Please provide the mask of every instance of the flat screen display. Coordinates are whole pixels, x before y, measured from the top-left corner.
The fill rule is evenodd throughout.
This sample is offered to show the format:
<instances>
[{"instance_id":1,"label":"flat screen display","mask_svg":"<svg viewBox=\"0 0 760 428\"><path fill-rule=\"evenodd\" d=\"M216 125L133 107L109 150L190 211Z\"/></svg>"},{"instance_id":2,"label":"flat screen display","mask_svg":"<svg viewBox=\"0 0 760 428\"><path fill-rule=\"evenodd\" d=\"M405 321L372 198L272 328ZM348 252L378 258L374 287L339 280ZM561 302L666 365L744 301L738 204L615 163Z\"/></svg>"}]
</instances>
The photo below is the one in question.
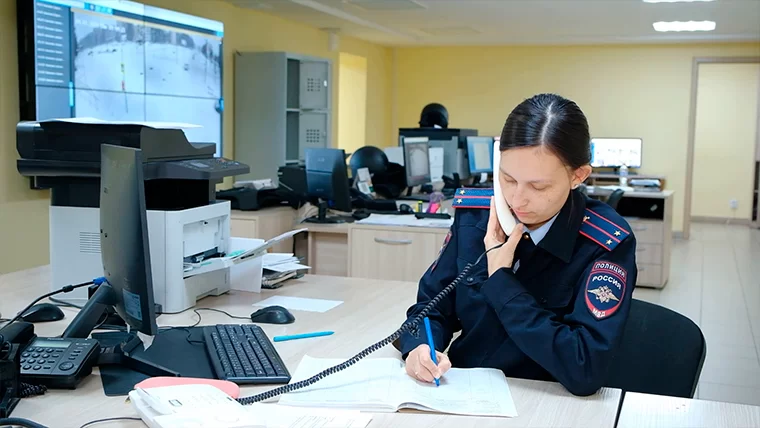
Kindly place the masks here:
<instances>
[{"instance_id":1,"label":"flat screen display","mask_svg":"<svg viewBox=\"0 0 760 428\"><path fill-rule=\"evenodd\" d=\"M591 141L591 148L592 158L591 163L592 167L619 167L623 165L633 168L641 167L642 149L642 139L636 138L593 138Z\"/></svg>"},{"instance_id":2,"label":"flat screen display","mask_svg":"<svg viewBox=\"0 0 760 428\"><path fill-rule=\"evenodd\" d=\"M195 143L216 143L217 156L221 155L223 99L222 71L223 23L203 18L123 0L96 1L54 0L19 0L20 44L21 98L21 120L43 120L55 118L91 117L103 120L184 122L202 126L184 130L189 141Z\"/></svg>"}]
</instances>

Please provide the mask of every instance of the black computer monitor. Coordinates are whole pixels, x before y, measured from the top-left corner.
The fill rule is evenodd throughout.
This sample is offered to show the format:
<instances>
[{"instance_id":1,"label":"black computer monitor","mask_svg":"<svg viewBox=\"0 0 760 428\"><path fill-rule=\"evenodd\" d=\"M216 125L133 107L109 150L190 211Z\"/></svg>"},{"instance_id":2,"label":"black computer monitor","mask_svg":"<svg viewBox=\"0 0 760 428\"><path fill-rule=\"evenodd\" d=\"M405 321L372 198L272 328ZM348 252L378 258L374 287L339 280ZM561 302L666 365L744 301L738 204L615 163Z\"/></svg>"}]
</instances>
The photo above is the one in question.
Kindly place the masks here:
<instances>
[{"instance_id":1,"label":"black computer monitor","mask_svg":"<svg viewBox=\"0 0 760 428\"><path fill-rule=\"evenodd\" d=\"M142 150L132 148L103 144L101 150L100 213L100 233L101 255L106 282L100 285L61 336L65 338L86 338L94 330L109 307L113 308L129 326L130 330L153 336L158 335L151 270L144 183ZM176 375L141 358L130 357L124 354L111 361L150 374Z\"/></svg>"},{"instance_id":2,"label":"black computer monitor","mask_svg":"<svg viewBox=\"0 0 760 428\"><path fill-rule=\"evenodd\" d=\"M429 160L429 137L403 137L404 166L405 167L406 183L408 187L420 186L431 182L431 174Z\"/></svg>"},{"instance_id":3,"label":"black computer monitor","mask_svg":"<svg viewBox=\"0 0 760 428\"><path fill-rule=\"evenodd\" d=\"M307 148L305 152L305 160L307 188L307 197L318 200L319 213L316 217L307 218L305 222L318 223L339 223L345 221L338 218L328 218L326 214L328 208L339 211L352 212L351 198L345 152L343 149L326 148Z\"/></svg>"}]
</instances>

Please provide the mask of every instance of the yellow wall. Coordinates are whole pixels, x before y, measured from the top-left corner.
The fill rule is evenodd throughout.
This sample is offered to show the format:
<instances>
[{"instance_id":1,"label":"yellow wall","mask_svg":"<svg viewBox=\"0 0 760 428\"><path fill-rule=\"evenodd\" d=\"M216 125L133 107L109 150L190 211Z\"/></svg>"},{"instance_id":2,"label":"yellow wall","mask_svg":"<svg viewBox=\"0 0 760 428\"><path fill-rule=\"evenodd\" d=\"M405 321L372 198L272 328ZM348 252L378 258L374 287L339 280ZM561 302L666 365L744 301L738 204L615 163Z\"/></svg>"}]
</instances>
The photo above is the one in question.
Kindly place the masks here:
<instances>
[{"instance_id":1,"label":"yellow wall","mask_svg":"<svg viewBox=\"0 0 760 428\"><path fill-rule=\"evenodd\" d=\"M644 138L643 167L639 172L666 175L668 188L675 191L674 230L682 231L683 215L683 202L686 166L684 161L687 145L692 57L697 56L735 56L760 55L760 44L674 45L626 46L479 47L401 48L396 52L395 111L399 126L416 126L422 106L430 102L440 102L447 107L450 117L450 127L475 128L483 135L498 135L510 110L525 98L539 92L555 92L575 100L587 115L593 136L627 136Z\"/></svg>"},{"instance_id":2,"label":"yellow wall","mask_svg":"<svg viewBox=\"0 0 760 428\"><path fill-rule=\"evenodd\" d=\"M29 191L27 182L16 172L15 126L18 120L18 96L15 1L1 0L0 5L0 58L4 59L0 64L0 249L0 273L18 270L48 263L48 214L49 192ZM331 59L333 64L333 111L338 112L338 51L328 51L328 34L321 30L248 9L242 9L220 0L144 0L147 4L222 21L225 26L224 81L225 115L223 131L224 135L224 156L233 158L233 119L234 114L233 55L235 51L259 51L270 50L287 51ZM341 37L338 50L367 58L367 95L373 102L367 104L366 144L386 146L391 139L391 49L345 37ZM334 136L338 130L338 115L334 114L333 124Z\"/></svg>"},{"instance_id":3,"label":"yellow wall","mask_svg":"<svg viewBox=\"0 0 760 428\"><path fill-rule=\"evenodd\" d=\"M693 190L691 216L706 217L732 218L751 220L758 106L758 87L760 83L760 64L700 64L699 72L695 138ZM736 210L731 209L729 203L732 198L738 202Z\"/></svg>"},{"instance_id":4,"label":"yellow wall","mask_svg":"<svg viewBox=\"0 0 760 428\"><path fill-rule=\"evenodd\" d=\"M363 57L345 53L341 53L339 59L339 67L340 79L338 83L339 87L338 134L337 145L348 153L352 153L364 145L367 138L372 136L366 135L367 87L367 60Z\"/></svg>"}]
</instances>

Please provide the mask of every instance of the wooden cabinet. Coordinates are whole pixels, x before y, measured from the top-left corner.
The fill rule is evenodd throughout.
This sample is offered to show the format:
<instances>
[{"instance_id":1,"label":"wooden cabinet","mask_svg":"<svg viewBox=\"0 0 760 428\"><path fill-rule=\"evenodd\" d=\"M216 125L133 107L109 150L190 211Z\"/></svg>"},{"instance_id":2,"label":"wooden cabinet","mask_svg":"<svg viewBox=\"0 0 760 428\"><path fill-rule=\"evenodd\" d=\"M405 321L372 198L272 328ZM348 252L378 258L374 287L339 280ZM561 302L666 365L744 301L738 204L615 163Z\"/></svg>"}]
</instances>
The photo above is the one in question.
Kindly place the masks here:
<instances>
[{"instance_id":1,"label":"wooden cabinet","mask_svg":"<svg viewBox=\"0 0 760 428\"><path fill-rule=\"evenodd\" d=\"M673 191L666 190L661 192L643 191L626 191L615 210L626 219L637 242L636 261L638 273L636 285L646 287L663 288L669 279L672 238ZM589 196L605 198L612 190L588 187Z\"/></svg>"},{"instance_id":2,"label":"wooden cabinet","mask_svg":"<svg viewBox=\"0 0 760 428\"><path fill-rule=\"evenodd\" d=\"M243 211L233 210L231 214L230 231L232 237L255 238L267 240L291 230L295 227L296 211L289 207L279 207L275 208L270 208L258 211ZM293 239L288 239L274 246L271 252L288 253L293 253Z\"/></svg>"},{"instance_id":3,"label":"wooden cabinet","mask_svg":"<svg viewBox=\"0 0 760 428\"><path fill-rule=\"evenodd\" d=\"M399 230L387 228L352 228L349 237L351 251L349 255L349 276L372 279L396 280L417 282L437 256L444 241L448 229L439 229L407 228L412 230Z\"/></svg>"}]
</instances>

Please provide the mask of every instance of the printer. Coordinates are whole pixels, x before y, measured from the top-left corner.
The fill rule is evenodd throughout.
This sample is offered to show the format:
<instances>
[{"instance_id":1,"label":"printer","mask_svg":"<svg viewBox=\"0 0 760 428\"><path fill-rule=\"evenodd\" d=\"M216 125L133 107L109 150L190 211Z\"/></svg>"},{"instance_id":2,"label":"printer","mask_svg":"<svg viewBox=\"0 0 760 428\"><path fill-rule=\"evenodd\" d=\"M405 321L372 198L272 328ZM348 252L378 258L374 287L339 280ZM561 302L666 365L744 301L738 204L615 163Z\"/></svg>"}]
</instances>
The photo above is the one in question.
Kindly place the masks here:
<instances>
[{"instance_id":1,"label":"printer","mask_svg":"<svg viewBox=\"0 0 760 428\"><path fill-rule=\"evenodd\" d=\"M145 189L152 277L155 300L163 312L179 312L194 306L197 300L208 295L217 295L230 291L230 270L225 268L190 276L186 268L209 258L224 256L230 249L230 201L216 201L215 188L225 177L248 173L250 169L246 164L214 156L217 147L212 143L203 144L189 143L182 129L153 127L148 123L85 123L53 120L38 122L22 122L17 125L17 168L20 174L30 178L32 189L50 189L51 201L49 211L51 279L51 291L69 284L81 283L103 275L99 234L100 148L103 143L141 149L143 153ZM88 288L81 288L62 295L61 300L81 305L88 299Z\"/></svg>"}]
</instances>

